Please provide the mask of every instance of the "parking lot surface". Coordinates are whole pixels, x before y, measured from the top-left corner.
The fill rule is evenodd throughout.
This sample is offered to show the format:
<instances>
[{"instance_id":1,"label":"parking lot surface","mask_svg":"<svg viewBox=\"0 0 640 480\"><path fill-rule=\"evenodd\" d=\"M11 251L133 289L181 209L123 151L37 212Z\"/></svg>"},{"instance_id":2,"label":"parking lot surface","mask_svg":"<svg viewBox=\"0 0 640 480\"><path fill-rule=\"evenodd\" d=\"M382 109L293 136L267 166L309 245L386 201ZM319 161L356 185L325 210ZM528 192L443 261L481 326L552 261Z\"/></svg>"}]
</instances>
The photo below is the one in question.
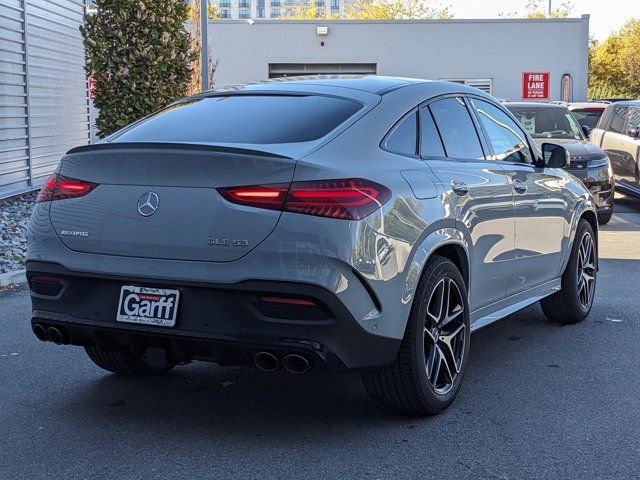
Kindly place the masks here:
<instances>
[{"instance_id":1,"label":"parking lot surface","mask_svg":"<svg viewBox=\"0 0 640 480\"><path fill-rule=\"evenodd\" d=\"M300 377L284 373L267 374L250 369L223 369L201 362L178 368L163 378L139 380L121 378L101 371L91 363L80 348L39 343L30 331L30 302L25 286L0 293L0 479L67 479L244 478L386 478L605 479L640 478L640 200L619 197L614 218L600 233L600 268L596 303L588 320L575 326L560 326L547 321L536 304L472 335L471 363L459 398L446 413L427 419L390 414L369 403L356 374L310 373Z\"/></svg>"}]
</instances>

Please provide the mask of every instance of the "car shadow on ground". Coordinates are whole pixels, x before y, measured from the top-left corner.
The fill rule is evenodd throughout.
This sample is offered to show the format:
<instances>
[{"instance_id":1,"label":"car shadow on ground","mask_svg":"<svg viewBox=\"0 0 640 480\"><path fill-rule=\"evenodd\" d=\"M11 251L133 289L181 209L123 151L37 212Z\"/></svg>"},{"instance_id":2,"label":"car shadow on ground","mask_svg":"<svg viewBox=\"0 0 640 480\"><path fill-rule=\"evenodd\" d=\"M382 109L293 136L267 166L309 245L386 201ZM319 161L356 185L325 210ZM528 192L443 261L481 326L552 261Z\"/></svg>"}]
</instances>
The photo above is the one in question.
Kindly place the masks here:
<instances>
[{"instance_id":1,"label":"car shadow on ground","mask_svg":"<svg viewBox=\"0 0 640 480\"><path fill-rule=\"evenodd\" d=\"M370 401L364 392L357 373L312 372L302 375L293 375L285 372L265 373L249 368L219 368L211 364L200 363L179 367L164 377L145 379L132 379L90 370L94 379L82 384L76 383L71 387L77 390L64 398L74 398L73 404L59 403L54 397L48 401L49 414L64 422L121 424L160 434L174 428L173 434L208 437L215 432L224 433L227 438L269 435L283 443L288 438L302 438L309 429L352 432L354 428L390 425L410 427L418 422L449 422L460 416L473 414L475 405L483 395L498 398L504 394L508 401L513 401L509 377L521 378L521 369L530 367L533 358L540 362L540 368L557 368L555 361L538 354L561 329L577 328L556 326L545 319L536 305L473 334L470 363L461 394L450 410L439 416L423 419L385 411ZM498 401L494 408L502 408Z\"/></svg>"}]
</instances>

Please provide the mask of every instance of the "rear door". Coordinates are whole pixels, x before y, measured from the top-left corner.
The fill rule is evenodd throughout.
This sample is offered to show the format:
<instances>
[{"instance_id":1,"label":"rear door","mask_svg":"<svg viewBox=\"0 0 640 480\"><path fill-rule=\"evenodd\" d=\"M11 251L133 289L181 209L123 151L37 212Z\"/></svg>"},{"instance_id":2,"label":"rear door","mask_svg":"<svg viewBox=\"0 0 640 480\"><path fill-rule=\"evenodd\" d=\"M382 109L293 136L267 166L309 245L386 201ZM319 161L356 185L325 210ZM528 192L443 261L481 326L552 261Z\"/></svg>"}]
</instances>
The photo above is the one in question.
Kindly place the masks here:
<instances>
[{"instance_id":1,"label":"rear door","mask_svg":"<svg viewBox=\"0 0 640 480\"><path fill-rule=\"evenodd\" d=\"M473 99L472 103L493 152L493 158L501 165L509 179L509 183L513 190L515 209L515 268L513 277L508 288L508 294L514 294L551 280L557 276L562 258L564 234L567 220L566 204L561 186L562 175L559 170L536 168L535 163L535 153L531 148L527 136L519 125L499 106L485 100Z\"/></svg>"},{"instance_id":2,"label":"rear door","mask_svg":"<svg viewBox=\"0 0 640 480\"><path fill-rule=\"evenodd\" d=\"M626 135L619 138L619 164L618 175L620 178L620 182L640 193L640 139ZM640 128L640 107L629 107L627 125L625 129L625 134L631 127Z\"/></svg>"},{"instance_id":3,"label":"rear door","mask_svg":"<svg viewBox=\"0 0 640 480\"><path fill-rule=\"evenodd\" d=\"M629 172L628 162L625 158L624 145L629 137L626 135L629 119L630 110L628 106L614 105L604 120L605 125L601 125L602 129L602 133L599 139L599 146L606 152L610 159L616 180L627 184L632 178L635 180L634 172Z\"/></svg>"},{"instance_id":4,"label":"rear door","mask_svg":"<svg viewBox=\"0 0 640 480\"><path fill-rule=\"evenodd\" d=\"M486 155L475 124L464 97L447 97L432 102L420 109L421 141L421 154L443 184L460 225L459 229L467 234L470 251L471 276L470 303L473 310L489 305L504 298L514 267L514 239L513 196L508 176L500 166ZM444 150L436 148L441 139Z\"/></svg>"}]
</instances>

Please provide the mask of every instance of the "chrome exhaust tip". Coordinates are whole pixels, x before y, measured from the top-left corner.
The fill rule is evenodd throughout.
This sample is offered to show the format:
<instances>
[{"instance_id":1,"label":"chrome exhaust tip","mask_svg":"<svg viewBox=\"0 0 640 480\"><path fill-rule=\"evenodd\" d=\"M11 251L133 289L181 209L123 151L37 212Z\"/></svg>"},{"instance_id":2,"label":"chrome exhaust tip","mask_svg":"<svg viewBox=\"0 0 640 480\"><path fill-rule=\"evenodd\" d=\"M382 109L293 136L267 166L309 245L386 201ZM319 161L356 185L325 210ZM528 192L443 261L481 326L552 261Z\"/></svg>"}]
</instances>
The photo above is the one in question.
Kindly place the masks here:
<instances>
[{"instance_id":1,"label":"chrome exhaust tip","mask_svg":"<svg viewBox=\"0 0 640 480\"><path fill-rule=\"evenodd\" d=\"M298 354L293 353L285 356L283 360L283 365L286 370L292 373L297 374L301 374L305 373L311 369L311 365L309 361L303 356Z\"/></svg>"},{"instance_id":2,"label":"chrome exhaust tip","mask_svg":"<svg viewBox=\"0 0 640 480\"><path fill-rule=\"evenodd\" d=\"M48 340L47 332L45 328L45 327L40 324L35 324L32 326L32 330L34 334L40 341L45 342Z\"/></svg>"},{"instance_id":3,"label":"chrome exhaust tip","mask_svg":"<svg viewBox=\"0 0 640 480\"><path fill-rule=\"evenodd\" d=\"M257 353L253 356L253 360L256 367L261 370L267 372L274 372L280 368L280 363L277 357L271 353L262 351Z\"/></svg>"},{"instance_id":4,"label":"chrome exhaust tip","mask_svg":"<svg viewBox=\"0 0 640 480\"><path fill-rule=\"evenodd\" d=\"M65 343L65 337L63 332L57 328L55 327L49 327L46 332L49 340L58 345Z\"/></svg>"}]
</instances>

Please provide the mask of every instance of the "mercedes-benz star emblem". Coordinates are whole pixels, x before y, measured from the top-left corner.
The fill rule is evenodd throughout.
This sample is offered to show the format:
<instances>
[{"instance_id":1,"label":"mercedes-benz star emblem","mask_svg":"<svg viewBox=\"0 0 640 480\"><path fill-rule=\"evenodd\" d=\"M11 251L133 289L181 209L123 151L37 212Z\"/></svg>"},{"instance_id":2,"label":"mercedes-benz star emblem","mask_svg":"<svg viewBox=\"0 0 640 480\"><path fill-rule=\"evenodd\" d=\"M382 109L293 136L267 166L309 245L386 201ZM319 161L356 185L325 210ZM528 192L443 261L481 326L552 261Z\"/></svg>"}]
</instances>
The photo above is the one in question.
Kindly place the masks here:
<instances>
[{"instance_id":1,"label":"mercedes-benz star emblem","mask_svg":"<svg viewBox=\"0 0 640 480\"><path fill-rule=\"evenodd\" d=\"M143 216L147 217L153 215L157 211L159 204L159 198L157 194L153 192L146 192L140 196L137 206L138 212Z\"/></svg>"}]
</instances>

